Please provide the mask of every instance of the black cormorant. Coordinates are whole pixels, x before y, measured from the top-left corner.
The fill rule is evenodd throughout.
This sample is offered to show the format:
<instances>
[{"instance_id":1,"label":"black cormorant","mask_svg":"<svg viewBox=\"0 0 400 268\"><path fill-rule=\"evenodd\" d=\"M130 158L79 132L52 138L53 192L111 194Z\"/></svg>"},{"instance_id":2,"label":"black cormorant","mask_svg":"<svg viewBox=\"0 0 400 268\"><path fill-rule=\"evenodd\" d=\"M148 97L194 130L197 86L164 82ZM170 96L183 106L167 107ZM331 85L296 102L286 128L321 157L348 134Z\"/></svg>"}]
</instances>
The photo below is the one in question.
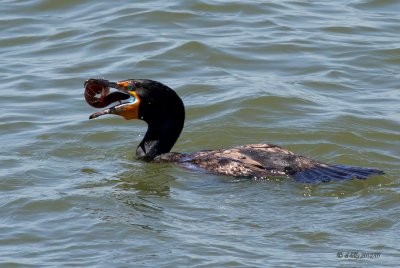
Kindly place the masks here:
<instances>
[{"instance_id":1,"label":"black cormorant","mask_svg":"<svg viewBox=\"0 0 400 268\"><path fill-rule=\"evenodd\" d=\"M374 168L356 167L341 165L329 165L294 153L278 146L270 144L253 144L233 147L228 149L207 150L191 153L180 153L170 152L181 132L184 125L185 115L184 103L174 90L159 82L145 79L132 79L116 82L112 82L102 79L90 79L85 82L85 98L88 103L97 108L103 108L112 103L119 101L119 104L95 113L90 116L90 120L106 114L113 114L121 116L127 119L141 119L148 124L147 132L137 148L136 153L137 158L145 161L160 162L170 162L189 167L195 166L214 173L235 176L241 176L255 178L282 177L293 177L296 181L309 183L318 182L325 182L333 180L343 180L355 178L360 179L366 179L368 175L383 174L383 171ZM114 88L118 91L110 93L110 88Z\"/></svg>"}]
</instances>

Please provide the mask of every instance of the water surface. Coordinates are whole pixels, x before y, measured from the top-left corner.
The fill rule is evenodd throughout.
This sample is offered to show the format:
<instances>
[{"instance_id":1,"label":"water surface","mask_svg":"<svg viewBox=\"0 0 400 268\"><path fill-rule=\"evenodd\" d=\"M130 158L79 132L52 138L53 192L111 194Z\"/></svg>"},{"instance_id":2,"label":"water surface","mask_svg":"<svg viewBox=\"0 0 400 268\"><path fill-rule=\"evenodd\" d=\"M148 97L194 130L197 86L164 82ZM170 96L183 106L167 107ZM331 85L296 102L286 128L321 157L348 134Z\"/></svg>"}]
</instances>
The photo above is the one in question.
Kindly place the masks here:
<instances>
[{"instance_id":1,"label":"water surface","mask_svg":"<svg viewBox=\"0 0 400 268\"><path fill-rule=\"evenodd\" d=\"M1 120L0 187L0 265L6 267L82 266L87 267L267 267L350 267L393 267L399 262L400 142L400 35L400 3L394 0L312 1L135 1L31 1L2 1L0 27ZM310 185L297 183L289 179L276 179L261 181L242 180L181 169L173 166L143 163L135 159L134 152L146 129L144 122L126 120L111 116L89 121L88 117L94 110L83 100L83 82L90 77L103 77L107 79L148 78L163 82L176 90L186 105L187 119L184 130L173 150L184 152L250 143L274 143L324 162L375 167L385 170L387 175L343 182ZM381 253L379 258L358 260L337 256L338 252Z\"/></svg>"}]
</instances>

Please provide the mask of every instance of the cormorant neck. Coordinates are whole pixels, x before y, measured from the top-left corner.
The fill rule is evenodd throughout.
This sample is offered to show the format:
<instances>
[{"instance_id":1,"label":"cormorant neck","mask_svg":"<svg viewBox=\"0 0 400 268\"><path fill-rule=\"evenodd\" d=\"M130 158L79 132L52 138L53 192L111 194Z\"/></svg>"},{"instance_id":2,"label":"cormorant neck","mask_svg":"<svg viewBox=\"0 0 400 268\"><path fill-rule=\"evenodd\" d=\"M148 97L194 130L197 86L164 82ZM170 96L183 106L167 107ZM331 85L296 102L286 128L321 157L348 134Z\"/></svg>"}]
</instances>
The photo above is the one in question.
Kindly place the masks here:
<instances>
[{"instance_id":1,"label":"cormorant neck","mask_svg":"<svg viewBox=\"0 0 400 268\"><path fill-rule=\"evenodd\" d=\"M148 129L143 139L137 148L136 153L137 158L146 161L152 161L155 157L164 153L169 153L179 136L182 130L184 123L184 112L183 114L171 116L166 118L154 121L148 121Z\"/></svg>"}]
</instances>

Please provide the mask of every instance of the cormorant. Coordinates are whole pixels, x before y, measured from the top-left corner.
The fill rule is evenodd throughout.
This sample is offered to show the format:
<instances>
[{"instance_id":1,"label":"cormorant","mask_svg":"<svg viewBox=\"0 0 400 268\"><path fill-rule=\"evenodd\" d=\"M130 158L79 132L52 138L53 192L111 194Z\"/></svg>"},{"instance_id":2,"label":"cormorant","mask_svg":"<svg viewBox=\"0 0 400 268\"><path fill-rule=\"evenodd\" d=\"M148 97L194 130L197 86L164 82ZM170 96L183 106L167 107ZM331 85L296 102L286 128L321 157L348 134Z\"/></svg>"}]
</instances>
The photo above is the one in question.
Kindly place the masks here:
<instances>
[{"instance_id":1,"label":"cormorant","mask_svg":"<svg viewBox=\"0 0 400 268\"><path fill-rule=\"evenodd\" d=\"M207 150L191 153L182 153L170 152L181 132L184 125L185 115L184 103L174 90L159 82L146 79L132 79L116 82L112 82L102 79L90 79L85 82L85 99L92 107L103 108L114 102L120 101L117 105L92 114L89 118L93 119L106 114L113 114L121 116L127 119L141 119L148 124L147 132L137 148L136 153L137 158L144 161L176 163L183 166L190 167L195 166L214 173L235 176L241 176L255 178L282 177L291 177L300 182L312 183L317 182L327 182L332 180L365 179L370 175L385 174L381 170L373 168L356 167L341 165L329 165L294 153L278 146L270 144L253 144L233 147L228 149ZM110 88L114 88L118 91L110 93Z\"/></svg>"}]
</instances>

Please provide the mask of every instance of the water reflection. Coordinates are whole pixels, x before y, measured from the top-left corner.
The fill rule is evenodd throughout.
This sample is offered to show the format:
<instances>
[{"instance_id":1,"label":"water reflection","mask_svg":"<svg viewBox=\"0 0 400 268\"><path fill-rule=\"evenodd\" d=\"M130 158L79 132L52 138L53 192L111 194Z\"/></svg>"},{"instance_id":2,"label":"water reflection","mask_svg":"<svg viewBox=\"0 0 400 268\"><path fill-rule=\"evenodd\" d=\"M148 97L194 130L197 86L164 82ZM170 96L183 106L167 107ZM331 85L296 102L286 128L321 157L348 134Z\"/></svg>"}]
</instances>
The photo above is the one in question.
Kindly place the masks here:
<instances>
[{"instance_id":1,"label":"water reflection","mask_svg":"<svg viewBox=\"0 0 400 268\"><path fill-rule=\"evenodd\" d=\"M137 196L143 197L152 196L164 197L169 196L170 192L170 188L169 183L175 179L168 174L167 170L169 167L169 165L161 165L144 163L141 167L141 170L125 170L117 175L115 176L119 182L115 187L115 189L119 189L128 192L133 193Z\"/></svg>"}]
</instances>

